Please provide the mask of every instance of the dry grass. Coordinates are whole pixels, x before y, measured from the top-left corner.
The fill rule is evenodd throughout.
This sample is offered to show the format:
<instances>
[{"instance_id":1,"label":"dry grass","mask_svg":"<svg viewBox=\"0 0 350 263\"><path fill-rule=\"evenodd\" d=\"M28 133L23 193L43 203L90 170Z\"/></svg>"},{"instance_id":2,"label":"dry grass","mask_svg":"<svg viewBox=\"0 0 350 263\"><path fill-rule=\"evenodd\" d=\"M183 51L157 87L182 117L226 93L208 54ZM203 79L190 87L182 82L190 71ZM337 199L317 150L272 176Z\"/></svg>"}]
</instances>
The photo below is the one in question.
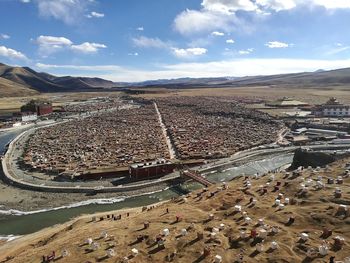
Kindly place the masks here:
<instances>
[{"instance_id":1,"label":"dry grass","mask_svg":"<svg viewBox=\"0 0 350 263\"><path fill-rule=\"evenodd\" d=\"M317 88L319 87L301 89L291 88L290 89L284 88L261 86L262 87L222 88L214 88L192 89L187 89L171 90L167 93L155 94L146 94L138 95L139 97L150 98L174 96L234 96L254 98L256 97L271 100L277 99L285 96L290 97L313 104L323 103L331 97L338 97L342 102L350 104L350 93L349 91L350 87L336 86L338 87L327 87Z\"/></svg>"},{"instance_id":2,"label":"dry grass","mask_svg":"<svg viewBox=\"0 0 350 263\"><path fill-rule=\"evenodd\" d=\"M31 96L39 94L40 93L36 91L18 83L5 79L0 77L0 98L8 97L23 96Z\"/></svg>"},{"instance_id":3,"label":"dry grass","mask_svg":"<svg viewBox=\"0 0 350 263\"><path fill-rule=\"evenodd\" d=\"M83 101L92 98L101 96L105 97L106 96L116 96L120 95L120 92L77 92L75 93L46 93L35 95L30 96L14 97L4 97L0 98L0 115L12 114L14 112L18 112L21 106L33 99L39 99L48 100L52 102L54 106L60 106L76 101Z\"/></svg>"},{"instance_id":4,"label":"dry grass","mask_svg":"<svg viewBox=\"0 0 350 263\"><path fill-rule=\"evenodd\" d=\"M153 88L147 89L150 93L135 95L133 96L149 99L164 97L189 96L217 96L232 97L255 98L260 98L266 100L274 100L285 96L290 97L312 104L320 104L325 102L331 97L337 97L342 103L350 104L350 96L349 87L345 86L326 87L318 88L319 87L300 89L302 88L289 88L261 86L262 87L222 88L209 88L187 89L175 89ZM78 92L76 93L53 93L33 94L29 96L11 97L0 97L0 115L9 114L19 111L20 107L28 101L32 99L46 99L52 101L54 106L59 106L78 100L84 100L95 97L102 96L116 96L122 94L119 92Z\"/></svg>"},{"instance_id":5,"label":"dry grass","mask_svg":"<svg viewBox=\"0 0 350 263\"><path fill-rule=\"evenodd\" d=\"M212 262L215 255L222 255L224 263L229 262L234 262L240 252L244 254L245 262L328 262L330 256L334 255L337 260L342 260L350 254L349 244L350 234L348 230L349 218L337 215L338 204L350 202L350 194L347 189L350 185L350 178L344 179L344 184L326 184L325 189L315 190L312 186L305 196L298 195L301 177L315 180L319 176L336 178L343 173L345 161L340 161L333 166L333 172L322 171L318 174L312 175L310 171L305 171L299 177L287 176L281 174L275 175L275 181L271 182L267 194L261 195L258 191L261 185L265 185L271 179L269 175L257 180L251 180L252 188L245 191L243 178L231 182L228 190L218 190L216 186L211 187L207 193L197 196L200 191L195 192L188 196L186 201L180 198L175 201L165 203L147 212L135 211L127 219L124 211L122 220L114 221L105 219L99 222L91 222L91 217L86 217L74 220L62 226L57 226L17 240L0 247L0 260L8 257L15 257L7 262L25 263L40 262L41 255L49 255L53 250L59 255L64 248L69 250L71 256L59 260L59 262L79 263L84 262L121 262L122 258L131 254L131 248L136 247L140 254L129 262L166 262L165 257L175 251L177 252L173 262ZM253 238L239 239L239 230L246 230L249 234L251 229L256 229L256 223L259 218L264 218L264 223L269 226L276 226L280 231L276 234L269 234L265 239L265 251L256 254ZM308 259L305 252L311 248L318 248L324 241L329 243L330 250L327 256L316 255L315 258ZM282 211L273 206L278 193L284 193L283 201L285 197L293 199L296 203L288 204ZM166 228L170 229L170 234L166 239L164 249L158 250L153 239ZM338 235L345 238L345 245L339 250L332 246L333 238ZM254 222L246 224L242 214L233 212L236 204L241 205L243 210ZM100 244L100 249L93 251L89 250L89 245L83 244L90 237ZM225 224L224 229L217 234L216 238L211 240L209 236L213 227L218 227L221 223ZM117 255L113 258L105 258L107 248L112 245ZM308 233L309 239L306 243L298 242L299 236L302 232ZM333 192L336 187L340 187L343 191L343 196L335 199ZM113 240L99 238L103 230L114 236ZM194 223L187 236L180 236L181 229L188 227ZM328 237L320 237L324 227L334 232ZM140 234L149 236L149 241L134 242ZM202 253L205 246L209 247L211 252L208 257L202 258ZM276 250L268 249L272 241L276 241L280 247ZM295 221L292 225L285 224L291 215L295 216ZM248 205L251 197L258 199L256 205ZM279 191L273 191L277 181L281 182L281 187ZM146 220L150 221L150 227L143 230L143 223ZM183 220L175 223L176 214L182 216ZM204 233L204 239L196 239L198 233ZM207 220L210 213L214 214L214 220ZM209 192L216 192L213 197L209 197ZM165 213L165 208L169 208L169 213Z\"/></svg>"}]
</instances>

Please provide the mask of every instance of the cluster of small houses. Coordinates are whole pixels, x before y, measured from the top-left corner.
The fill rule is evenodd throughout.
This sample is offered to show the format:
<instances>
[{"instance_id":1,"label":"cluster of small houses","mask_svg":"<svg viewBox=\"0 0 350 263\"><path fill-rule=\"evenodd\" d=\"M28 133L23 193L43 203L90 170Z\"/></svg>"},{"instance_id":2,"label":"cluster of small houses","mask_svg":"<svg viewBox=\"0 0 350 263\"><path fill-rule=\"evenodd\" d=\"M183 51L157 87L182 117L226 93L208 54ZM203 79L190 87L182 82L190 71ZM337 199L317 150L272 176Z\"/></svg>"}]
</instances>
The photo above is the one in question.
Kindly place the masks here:
<instances>
[{"instance_id":1,"label":"cluster of small houses","mask_svg":"<svg viewBox=\"0 0 350 263\"><path fill-rule=\"evenodd\" d=\"M82 178L94 179L121 170L133 169L132 164L142 164L151 162L162 158L169 159L170 154L157 112L154 104L145 104L138 108L121 109L116 112L112 111L102 111L92 116L75 120L44 128L39 129L29 138L23 159L26 166L46 172L53 173L58 173L68 177L72 176ZM204 98L200 99L181 97L172 102L166 99L157 100L158 106L171 140L174 146L177 159L184 160L199 160L229 156L240 150L275 141L278 132L282 127L282 123L274 120L266 114L244 108L242 104ZM156 171L156 175L162 175L172 170L170 165L161 165ZM142 173L136 172L136 179ZM150 165L147 172L151 172L152 168Z\"/></svg>"},{"instance_id":2,"label":"cluster of small houses","mask_svg":"<svg viewBox=\"0 0 350 263\"><path fill-rule=\"evenodd\" d=\"M239 151L259 145L271 143L276 140L277 134L282 128L283 124L274 120L266 114L244 107L244 105L235 101L228 101L227 98L195 97L177 97L175 98L168 98L158 99L157 103L164 119L165 124L176 149L179 159L206 159L227 157Z\"/></svg>"},{"instance_id":3,"label":"cluster of small houses","mask_svg":"<svg viewBox=\"0 0 350 263\"><path fill-rule=\"evenodd\" d=\"M116 112L102 112L89 117L62 123L58 125L42 128L31 135L27 143L23 160L27 166L44 171L49 172L63 173L67 176L71 175L78 176L85 174L90 171L89 176L98 178L106 173L110 170L117 171L118 168L123 168L127 170L130 165L134 163L147 162L163 157L169 158L169 154L162 131L159 127L158 118L153 105L146 105L142 108L124 109L119 110Z\"/></svg>"},{"instance_id":4,"label":"cluster of small houses","mask_svg":"<svg viewBox=\"0 0 350 263\"><path fill-rule=\"evenodd\" d=\"M116 99L104 101L91 101L87 103L78 103L67 106L67 110L73 113L80 113L88 111L97 111L97 115L75 120L58 125L40 129L29 139L23 161L29 167L51 173L57 173L67 177L72 177L92 179L109 176L113 173L121 171L133 171L135 178L152 176L154 165L149 166L144 164L163 158L169 159L171 155L167 146L157 113L157 109L151 103L133 108L123 108L120 100ZM216 97L174 97L170 98L160 98L156 100L161 115L170 140L175 150L176 159L183 160L200 160L221 158L230 156L238 151L276 141L277 135L284 125L267 114L247 108L241 103L228 98ZM350 143L350 136L347 132L323 129L307 128L302 127L293 130L284 137L295 145L304 145L314 141L324 140L336 144ZM45 102L32 101L21 108L23 112L35 111L39 114L50 114L52 110L52 104ZM173 165L161 165L155 170L157 177L172 171ZM336 99L332 98L323 107L328 109L337 106L344 108ZM283 107L297 103L285 97L280 103ZM119 109L117 114L106 109ZM136 163L138 168L132 167Z\"/></svg>"}]
</instances>

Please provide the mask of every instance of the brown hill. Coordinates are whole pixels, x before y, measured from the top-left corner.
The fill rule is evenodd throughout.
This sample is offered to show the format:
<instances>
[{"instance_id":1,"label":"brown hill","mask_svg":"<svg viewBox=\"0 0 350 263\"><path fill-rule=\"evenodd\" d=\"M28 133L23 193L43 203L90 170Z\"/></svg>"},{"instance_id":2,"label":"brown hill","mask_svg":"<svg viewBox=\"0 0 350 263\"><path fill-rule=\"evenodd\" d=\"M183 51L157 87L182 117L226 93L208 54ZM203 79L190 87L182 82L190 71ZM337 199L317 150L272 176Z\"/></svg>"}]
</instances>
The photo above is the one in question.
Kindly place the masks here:
<instances>
[{"instance_id":1,"label":"brown hill","mask_svg":"<svg viewBox=\"0 0 350 263\"><path fill-rule=\"evenodd\" d=\"M96 90L106 88L110 88L114 86L113 82L98 78L70 77L71 76L62 77L58 77L45 73L39 73L28 67L13 67L0 63L0 87L3 91L4 96L17 96L18 94L22 96L35 94L39 92L56 92L79 91L85 91ZM21 91L25 93L20 94Z\"/></svg>"},{"instance_id":2,"label":"brown hill","mask_svg":"<svg viewBox=\"0 0 350 263\"><path fill-rule=\"evenodd\" d=\"M96 221L90 216L85 216L60 226L53 227L8 243L0 247L0 261L5 262L41 262L42 255L49 255L54 251L58 262L82 263L95 262L218 262L221 256L223 262L238 262L239 256L244 256L242 262L328 262L332 255L337 260L343 260L350 255L349 241L350 237L349 225L350 183L349 175L345 175L345 165L348 160L343 160L333 164L330 168L313 171L309 169L293 173L269 174L261 178L253 179L238 178L230 183L228 188L218 185L210 187L207 191L197 191L186 196L160 205L142 212L141 209L132 210L128 218L126 211L118 211L97 215ZM111 217L121 214L121 220L112 220ZM133 256L132 248L137 249L138 253ZM61 257L63 250L68 252L67 256ZM341 195L334 195L335 191L341 190ZM260 245L264 246L261 251L257 250ZM274 205L279 202L284 205ZM149 226L143 224L149 221Z\"/></svg>"},{"instance_id":3,"label":"brown hill","mask_svg":"<svg viewBox=\"0 0 350 263\"><path fill-rule=\"evenodd\" d=\"M0 97L10 97L25 96L29 96L38 94L39 92L36 91L29 88L25 86L7 79L3 78L0 77Z\"/></svg>"}]
</instances>

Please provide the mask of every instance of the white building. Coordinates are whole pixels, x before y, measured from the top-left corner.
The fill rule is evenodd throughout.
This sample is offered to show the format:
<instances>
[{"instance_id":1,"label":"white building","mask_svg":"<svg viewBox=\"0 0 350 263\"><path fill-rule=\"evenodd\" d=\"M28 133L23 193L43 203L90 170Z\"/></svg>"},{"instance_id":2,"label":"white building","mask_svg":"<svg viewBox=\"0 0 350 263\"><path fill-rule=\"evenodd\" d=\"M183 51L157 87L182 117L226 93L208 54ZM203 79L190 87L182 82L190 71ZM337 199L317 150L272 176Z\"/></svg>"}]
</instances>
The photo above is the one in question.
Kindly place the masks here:
<instances>
[{"instance_id":1,"label":"white building","mask_svg":"<svg viewBox=\"0 0 350 263\"><path fill-rule=\"evenodd\" d=\"M315 106L312 111L312 114L316 116L325 117L350 117L350 107L349 105L345 105L338 102L336 98L332 98L324 104Z\"/></svg>"},{"instance_id":2,"label":"white building","mask_svg":"<svg viewBox=\"0 0 350 263\"><path fill-rule=\"evenodd\" d=\"M22 113L21 120L23 122L27 122L36 121L37 119L37 113Z\"/></svg>"}]
</instances>

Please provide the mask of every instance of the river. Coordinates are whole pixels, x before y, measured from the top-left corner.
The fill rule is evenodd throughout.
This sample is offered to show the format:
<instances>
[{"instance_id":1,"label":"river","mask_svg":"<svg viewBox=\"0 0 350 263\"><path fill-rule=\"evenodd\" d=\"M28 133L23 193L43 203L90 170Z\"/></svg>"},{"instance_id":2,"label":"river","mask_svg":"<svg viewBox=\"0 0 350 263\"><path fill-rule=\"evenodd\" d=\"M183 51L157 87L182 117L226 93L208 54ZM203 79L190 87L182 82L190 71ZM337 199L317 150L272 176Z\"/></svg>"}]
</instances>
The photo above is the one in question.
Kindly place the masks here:
<instances>
[{"instance_id":1,"label":"river","mask_svg":"<svg viewBox=\"0 0 350 263\"><path fill-rule=\"evenodd\" d=\"M89 205L89 201L72 204L68 204L63 207L31 212L16 211L15 215L5 214L11 211L2 211L0 206L0 236L17 235L25 235L53 225L65 222L73 218L83 214L91 214L97 212L102 212L148 205L161 201L168 200L174 197L185 194L192 191L203 187L197 183L191 182L174 186L160 192L135 197L104 200L91 200L95 197L91 197L90 201L95 202ZM282 154L278 156L274 155L264 157L264 159L256 160L237 167L232 167L220 172L215 171L206 175L209 180L215 182L221 182L228 181L241 174L252 175L256 173L265 173L268 171L276 169L291 163L293 156L292 154ZM22 130L0 133L0 151L4 148L7 143L25 130Z\"/></svg>"}]
</instances>

